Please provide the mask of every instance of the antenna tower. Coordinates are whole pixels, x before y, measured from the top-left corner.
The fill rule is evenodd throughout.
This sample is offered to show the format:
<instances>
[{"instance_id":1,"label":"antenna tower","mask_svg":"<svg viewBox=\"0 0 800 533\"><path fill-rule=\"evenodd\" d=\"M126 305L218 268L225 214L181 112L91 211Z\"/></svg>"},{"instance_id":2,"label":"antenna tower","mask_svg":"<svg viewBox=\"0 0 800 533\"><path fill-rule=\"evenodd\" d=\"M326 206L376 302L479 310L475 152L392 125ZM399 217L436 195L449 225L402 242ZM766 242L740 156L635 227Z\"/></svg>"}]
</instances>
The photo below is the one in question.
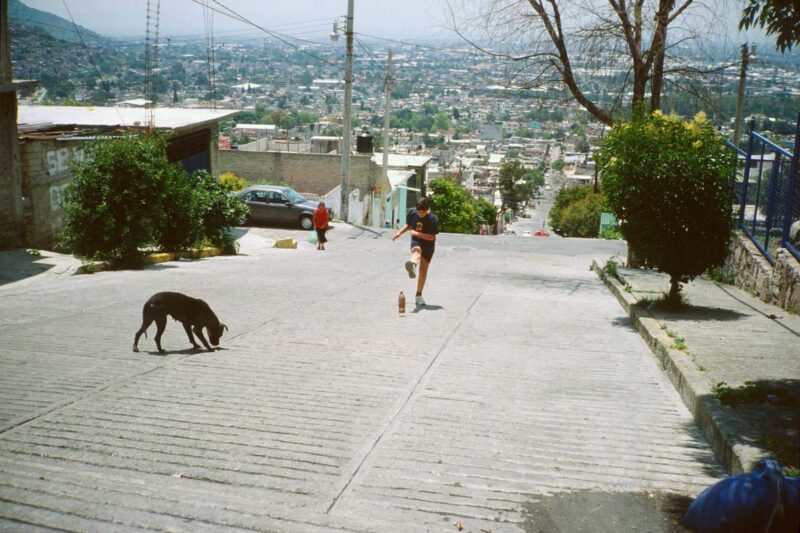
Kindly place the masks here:
<instances>
[{"instance_id":1,"label":"antenna tower","mask_svg":"<svg viewBox=\"0 0 800 533\"><path fill-rule=\"evenodd\" d=\"M144 92L145 106L145 119L148 130L152 132L155 127L155 110L157 99L157 83L158 61L159 35L160 9L160 0L147 0L147 7L146 31L145 50L145 88Z\"/></svg>"},{"instance_id":2,"label":"antenna tower","mask_svg":"<svg viewBox=\"0 0 800 533\"><path fill-rule=\"evenodd\" d=\"M203 3L204 11L204 18L207 53L207 69L209 100L209 107L216 110L216 83L215 60L214 29L214 10L210 8L207 0Z\"/></svg>"}]
</instances>

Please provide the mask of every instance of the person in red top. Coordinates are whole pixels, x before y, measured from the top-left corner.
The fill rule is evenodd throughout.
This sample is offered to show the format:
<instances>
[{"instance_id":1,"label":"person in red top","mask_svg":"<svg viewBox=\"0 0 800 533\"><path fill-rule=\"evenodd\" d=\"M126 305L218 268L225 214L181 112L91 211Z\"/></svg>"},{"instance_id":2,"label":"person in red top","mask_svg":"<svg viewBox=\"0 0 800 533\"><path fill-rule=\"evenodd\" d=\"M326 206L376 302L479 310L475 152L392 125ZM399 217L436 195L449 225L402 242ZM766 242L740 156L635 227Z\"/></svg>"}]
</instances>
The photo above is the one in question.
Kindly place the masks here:
<instances>
[{"instance_id":1,"label":"person in red top","mask_svg":"<svg viewBox=\"0 0 800 533\"><path fill-rule=\"evenodd\" d=\"M327 240L325 236L328 226L329 219L328 212L324 202L320 201L317 209L315 210L313 220L315 230L317 234L317 250L325 250L325 244Z\"/></svg>"}]
</instances>

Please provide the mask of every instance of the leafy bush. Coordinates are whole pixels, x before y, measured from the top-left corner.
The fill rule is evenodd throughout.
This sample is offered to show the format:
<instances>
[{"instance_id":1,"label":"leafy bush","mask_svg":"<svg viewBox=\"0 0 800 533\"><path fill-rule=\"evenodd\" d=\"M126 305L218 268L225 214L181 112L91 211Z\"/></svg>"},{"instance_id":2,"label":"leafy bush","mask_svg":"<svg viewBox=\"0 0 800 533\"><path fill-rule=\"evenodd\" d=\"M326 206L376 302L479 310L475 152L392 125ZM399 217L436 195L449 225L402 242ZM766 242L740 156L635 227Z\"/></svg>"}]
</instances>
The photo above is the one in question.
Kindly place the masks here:
<instances>
[{"instance_id":1,"label":"leafy bush","mask_svg":"<svg viewBox=\"0 0 800 533\"><path fill-rule=\"evenodd\" d=\"M560 218L561 234L566 237L575 237L596 238L599 231L600 221L600 217L604 203L603 195L590 192L586 196L567 206L563 211Z\"/></svg>"},{"instance_id":2,"label":"leafy bush","mask_svg":"<svg viewBox=\"0 0 800 533\"><path fill-rule=\"evenodd\" d=\"M74 181L67 189L64 206L66 213L65 226L60 236L61 244L78 256L121 261L132 260L140 255L139 249L152 243L155 239L161 216L161 199L170 180L170 166L166 156L164 138L157 136L137 137L128 136L94 143L88 147L86 160L73 166Z\"/></svg>"},{"instance_id":3,"label":"leafy bush","mask_svg":"<svg viewBox=\"0 0 800 533\"><path fill-rule=\"evenodd\" d=\"M225 191L232 192L241 190L248 186L248 181L242 178L231 172L227 172L222 174L219 181Z\"/></svg>"},{"instance_id":4,"label":"leafy bush","mask_svg":"<svg viewBox=\"0 0 800 533\"><path fill-rule=\"evenodd\" d=\"M228 195L226 189L205 171L190 177L180 166L169 163L166 154L166 138L158 135L138 136L129 136L96 142L89 147L87 159L73 166L73 182L67 190L65 205L66 217L64 228L59 237L61 246L80 257L110 261L119 265L133 266L141 264L142 249L155 246L163 250L180 250L195 246L206 239L227 249L231 247L224 228L240 223L248 208Z\"/></svg>"},{"instance_id":5,"label":"leafy bush","mask_svg":"<svg viewBox=\"0 0 800 533\"><path fill-rule=\"evenodd\" d=\"M621 232L618 226L608 226L602 230L599 236L601 239L614 240L620 240L625 239Z\"/></svg>"},{"instance_id":6,"label":"leafy bush","mask_svg":"<svg viewBox=\"0 0 800 533\"><path fill-rule=\"evenodd\" d=\"M680 283L687 282L711 267L721 264L727 255L733 224L731 215L733 199L729 184L734 161L732 153L727 150L720 136L701 112L691 121L683 121L675 116L665 116L657 110L650 117L636 118L632 122L616 124L601 146L596 158L602 177L602 187L611 210L620 223L620 230L637 256L648 266L670 275L669 299L679 300Z\"/></svg>"},{"instance_id":7,"label":"leafy bush","mask_svg":"<svg viewBox=\"0 0 800 533\"><path fill-rule=\"evenodd\" d=\"M189 177L185 171L176 165L170 165L168 172L169 177L165 183L165 187L158 201L154 202L160 204L160 212L161 216L155 229L155 243L162 251L175 251L188 249L196 245L204 236L200 213L195 201L195 193L189 181Z\"/></svg>"},{"instance_id":8,"label":"leafy bush","mask_svg":"<svg viewBox=\"0 0 800 533\"><path fill-rule=\"evenodd\" d=\"M564 236L571 237L585 237L592 238L596 237L599 231L600 217L604 203L604 198L602 194L594 193L591 185L566 189L561 189L557 194L549 214L549 222L554 231Z\"/></svg>"},{"instance_id":9,"label":"leafy bush","mask_svg":"<svg viewBox=\"0 0 800 533\"><path fill-rule=\"evenodd\" d=\"M228 247L230 238L226 231L228 227L242 224L248 212L248 207L233 197L229 195L225 185L214 179L212 175L205 171L201 171L193 174L190 179L194 194L194 205L200 220L200 226L202 230L202 235L216 245L220 245L224 248Z\"/></svg>"},{"instance_id":10,"label":"leafy bush","mask_svg":"<svg viewBox=\"0 0 800 533\"><path fill-rule=\"evenodd\" d=\"M444 232L472 234L476 232L478 220L476 208L470 195L466 190L454 182L439 178L432 181L429 187L431 191L432 210L439 221L440 230Z\"/></svg>"}]
</instances>

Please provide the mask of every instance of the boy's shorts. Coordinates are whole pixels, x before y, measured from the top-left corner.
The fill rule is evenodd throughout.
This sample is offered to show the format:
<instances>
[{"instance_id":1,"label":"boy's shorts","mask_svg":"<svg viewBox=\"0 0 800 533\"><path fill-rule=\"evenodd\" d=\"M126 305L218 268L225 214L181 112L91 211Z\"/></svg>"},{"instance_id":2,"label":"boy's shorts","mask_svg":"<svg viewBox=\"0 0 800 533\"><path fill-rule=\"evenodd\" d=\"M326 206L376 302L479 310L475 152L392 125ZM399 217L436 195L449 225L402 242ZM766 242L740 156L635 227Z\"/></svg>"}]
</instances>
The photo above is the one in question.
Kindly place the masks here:
<instances>
[{"instance_id":1,"label":"boy's shorts","mask_svg":"<svg viewBox=\"0 0 800 533\"><path fill-rule=\"evenodd\" d=\"M427 241L412 239L411 244L411 249L419 247L421 251L421 257L425 259L427 262L431 262L435 249L435 241Z\"/></svg>"}]
</instances>

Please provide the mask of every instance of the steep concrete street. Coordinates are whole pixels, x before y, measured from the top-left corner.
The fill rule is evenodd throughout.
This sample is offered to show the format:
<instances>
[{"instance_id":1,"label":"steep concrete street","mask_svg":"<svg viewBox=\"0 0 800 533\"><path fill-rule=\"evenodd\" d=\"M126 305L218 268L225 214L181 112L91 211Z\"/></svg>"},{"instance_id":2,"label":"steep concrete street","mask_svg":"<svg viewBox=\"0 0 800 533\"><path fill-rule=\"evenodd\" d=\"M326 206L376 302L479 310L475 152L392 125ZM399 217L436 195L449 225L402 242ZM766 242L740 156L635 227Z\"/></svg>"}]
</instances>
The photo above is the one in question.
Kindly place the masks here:
<instances>
[{"instance_id":1,"label":"steep concrete street","mask_svg":"<svg viewBox=\"0 0 800 533\"><path fill-rule=\"evenodd\" d=\"M589 269L592 259L624 254L624 242L595 240L441 235L429 274L426 307L398 315L397 296L402 289L411 302L415 286L403 269L409 241L391 243L390 234L341 226L329 234L328 252L316 252L305 232L252 228L240 256L161 264L142 270L67 277L41 276L0 287L0 531L68 531L459 531L624 531L676 531L675 519L667 511L672 497L694 495L724 474L674 389L612 295ZM180 324L170 320L162 343L168 354L155 353L154 325L140 343L141 353L130 351L144 301L154 292L178 290L207 301L229 329L216 353L192 351ZM300 240L298 250L269 249L258 243L287 234Z\"/></svg>"}]
</instances>

